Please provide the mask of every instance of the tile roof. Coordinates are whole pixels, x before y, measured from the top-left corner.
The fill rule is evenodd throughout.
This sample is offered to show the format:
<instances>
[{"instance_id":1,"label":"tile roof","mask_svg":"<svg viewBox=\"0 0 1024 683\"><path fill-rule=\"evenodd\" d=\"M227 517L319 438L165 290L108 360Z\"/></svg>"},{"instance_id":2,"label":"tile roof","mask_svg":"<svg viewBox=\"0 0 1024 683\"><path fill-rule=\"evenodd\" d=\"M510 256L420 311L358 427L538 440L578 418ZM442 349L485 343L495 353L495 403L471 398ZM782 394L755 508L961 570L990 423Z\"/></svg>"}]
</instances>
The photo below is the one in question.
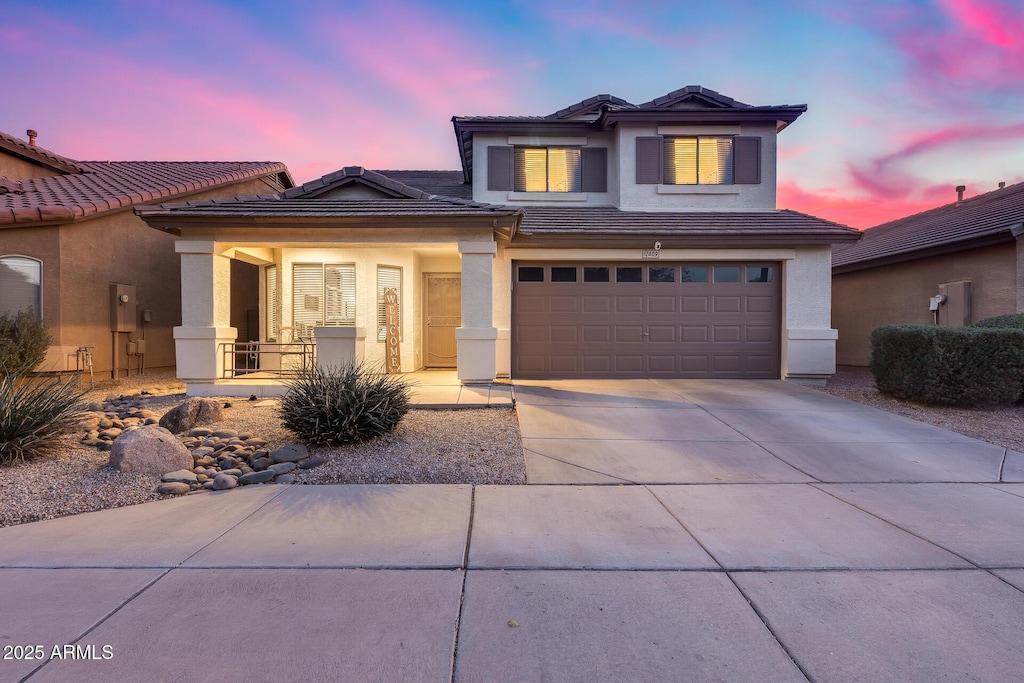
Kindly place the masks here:
<instances>
[{"instance_id":1,"label":"tile roof","mask_svg":"<svg viewBox=\"0 0 1024 683\"><path fill-rule=\"evenodd\" d=\"M531 207L527 211L518 232L522 235L555 236L668 236L711 241L725 240L752 243L769 238L774 243L782 240L825 243L859 240L860 232L850 227L791 210L727 212L653 212L623 211L610 207L574 208L552 207Z\"/></svg>"},{"instance_id":2,"label":"tile roof","mask_svg":"<svg viewBox=\"0 0 1024 683\"><path fill-rule=\"evenodd\" d=\"M833 254L832 263L834 272L845 272L952 251L1011 240L1024 230L1024 182L1010 186L896 220L865 230L863 238L859 243L837 247Z\"/></svg>"},{"instance_id":3,"label":"tile roof","mask_svg":"<svg viewBox=\"0 0 1024 683\"><path fill-rule=\"evenodd\" d=\"M433 195L444 196L472 200L472 184L465 182L462 171L418 170L378 170L380 174L414 188L422 190Z\"/></svg>"},{"instance_id":4,"label":"tile roof","mask_svg":"<svg viewBox=\"0 0 1024 683\"><path fill-rule=\"evenodd\" d=\"M635 108L635 105L621 98L608 94L599 94L576 103L551 114L545 117L547 119L565 119L585 113L599 110L602 108Z\"/></svg>"},{"instance_id":5,"label":"tile roof","mask_svg":"<svg viewBox=\"0 0 1024 683\"><path fill-rule=\"evenodd\" d=\"M319 197L338 188L354 183L370 187L390 196L418 199L430 199L431 193L409 185L375 171L368 170L360 166L349 166L298 186L287 190L281 193L282 198L300 198L307 199Z\"/></svg>"},{"instance_id":6,"label":"tile roof","mask_svg":"<svg viewBox=\"0 0 1024 683\"><path fill-rule=\"evenodd\" d=\"M0 149L34 162L56 171L65 172L82 172L83 168L76 162L36 145L32 145L28 142L15 136L0 131Z\"/></svg>"},{"instance_id":7,"label":"tile roof","mask_svg":"<svg viewBox=\"0 0 1024 683\"><path fill-rule=\"evenodd\" d=\"M516 208L434 196L424 199L399 198L361 199L332 199L284 198L278 195L259 195L255 196L208 200L137 207L136 213L145 218L161 216L166 217L236 217L274 219L305 218L348 218L393 216L398 217L476 216L513 215L521 211Z\"/></svg>"},{"instance_id":8,"label":"tile roof","mask_svg":"<svg viewBox=\"0 0 1024 683\"><path fill-rule=\"evenodd\" d=\"M104 213L155 200L167 199L267 175L282 189L293 184L285 165L277 162L188 162L112 161L108 162L75 162L82 171L66 175L20 180L17 189L0 194L0 225L9 227L45 223L63 223L91 218Z\"/></svg>"}]
</instances>

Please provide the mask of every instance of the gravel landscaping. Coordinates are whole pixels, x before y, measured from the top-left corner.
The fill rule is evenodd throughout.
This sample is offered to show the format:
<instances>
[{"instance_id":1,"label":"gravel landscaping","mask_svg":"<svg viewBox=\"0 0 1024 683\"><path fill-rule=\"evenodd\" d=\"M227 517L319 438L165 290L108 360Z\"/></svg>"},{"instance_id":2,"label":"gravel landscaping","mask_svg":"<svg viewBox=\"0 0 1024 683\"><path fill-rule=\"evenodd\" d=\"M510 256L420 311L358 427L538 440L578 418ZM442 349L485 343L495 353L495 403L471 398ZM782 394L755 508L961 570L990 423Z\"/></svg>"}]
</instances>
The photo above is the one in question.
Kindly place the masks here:
<instances>
[{"instance_id":1,"label":"gravel landscaping","mask_svg":"<svg viewBox=\"0 0 1024 683\"><path fill-rule=\"evenodd\" d=\"M320 467L295 472L294 484L379 483L480 483L518 484L525 482L525 467L516 416L511 409L478 409L470 410L412 410L391 435L354 446L310 449L311 455L325 459ZM64 436L55 455L0 469L0 527L167 498L156 492L159 478L119 472L108 466L110 453L79 443L85 430ZM276 400L251 401L241 397L220 399L231 404L216 427L246 432L265 440L271 448L297 442L297 436L281 426ZM149 392L138 397L146 408L160 416L185 400L183 385L170 374L155 374L98 383L85 400L102 401L107 397Z\"/></svg>"},{"instance_id":2,"label":"gravel landscaping","mask_svg":"<svg viewBox=\"0 0 1024 683\"><path fill-rule=\"evenodd\" d=\"M1013 450L1024 453L1024 404L1019 402L1013 406L989 409L931 406L882 395L875 386L874 377L867 367L839 366L835 375L830 379L825 387L814 387L826 393L871 406Z\"/></svg>"}]
</instances>

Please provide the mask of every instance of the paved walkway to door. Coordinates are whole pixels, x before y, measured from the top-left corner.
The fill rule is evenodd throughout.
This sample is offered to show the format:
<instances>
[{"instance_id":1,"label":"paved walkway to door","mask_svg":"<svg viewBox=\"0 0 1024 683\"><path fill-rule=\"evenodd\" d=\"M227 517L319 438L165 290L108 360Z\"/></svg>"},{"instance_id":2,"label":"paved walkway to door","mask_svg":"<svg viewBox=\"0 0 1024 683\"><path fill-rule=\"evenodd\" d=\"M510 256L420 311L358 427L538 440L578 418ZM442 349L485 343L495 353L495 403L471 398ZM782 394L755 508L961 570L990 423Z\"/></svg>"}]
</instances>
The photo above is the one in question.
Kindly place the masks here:
<instances>
[{"instance_id":1,"label":"paved walkway to door","mask_svg":"<svg viewBox=\"0 0 1024 683\"><path fill-rule=\"evenodd\" d=\"M1024 669L1024 482L1024 456L783 382L518 382L515 389L531 486L253 486L0 529L0 639L13 658L0 660L0 680L63 681L157 680L536 681L852 681L1017 680Z\"/></svg>"}]
</instances>

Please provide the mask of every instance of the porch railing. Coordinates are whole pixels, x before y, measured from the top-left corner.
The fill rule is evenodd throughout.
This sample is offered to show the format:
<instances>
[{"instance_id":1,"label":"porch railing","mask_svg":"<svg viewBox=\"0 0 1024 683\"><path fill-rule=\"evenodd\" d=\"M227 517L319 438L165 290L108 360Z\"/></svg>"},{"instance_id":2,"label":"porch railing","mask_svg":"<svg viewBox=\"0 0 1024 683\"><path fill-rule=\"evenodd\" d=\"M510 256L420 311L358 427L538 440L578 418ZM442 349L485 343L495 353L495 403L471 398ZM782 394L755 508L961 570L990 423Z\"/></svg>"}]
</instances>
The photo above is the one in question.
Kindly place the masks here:
<instances>
[{"instance_id":1,"label":"porch railing","mask_svg":"<svg viewBox=\"0 0 1024 683\"><path fill-rule=\"evenodd\" d=\"M223 379L260 379L270 377L292 377L316 367L316 343L311 341L281 342L236 342L220 344L223 364Z\"/></svg>"}]
</instances>

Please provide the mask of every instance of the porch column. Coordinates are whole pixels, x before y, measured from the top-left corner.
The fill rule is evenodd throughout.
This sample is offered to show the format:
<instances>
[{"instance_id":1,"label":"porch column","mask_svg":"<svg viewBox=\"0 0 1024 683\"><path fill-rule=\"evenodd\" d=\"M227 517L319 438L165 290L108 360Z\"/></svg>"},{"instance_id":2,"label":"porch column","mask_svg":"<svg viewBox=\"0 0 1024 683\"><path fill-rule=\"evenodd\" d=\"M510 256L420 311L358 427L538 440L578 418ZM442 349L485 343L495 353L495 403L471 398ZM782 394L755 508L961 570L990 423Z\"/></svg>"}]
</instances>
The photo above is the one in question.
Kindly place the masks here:
<instances>
[{"instance_id":1,"label":"porch column","mask_svg":"<svg viewBox=\"0 0 1024 683\"><path fill-rule=\"evenodd\" d=\"M181 260L182 325L174 328L173 335L175 340L177 377L186 382L188 395L204 395L203 385L211 385L223 376L224 356L219 344L235 342L238 330L230 326L230 259L218 252L218 244L213 241L178 240L174 246Z\"/></svg>"},{"instance_id":2,"label":"porch column","mask_svg":"<svg viewBox=\"0 0 1024 683\"><path fill-rule=\"evenodd\" d=\"M462 383L490 382L496 378L496 355L498 331L493 324L493 279L494 259L497 252L497 243L490 242L459 242L458 247L462 261L461 314L461 327L456 329L457 352L457 376Z\"/></svg>"}]
</instances>

